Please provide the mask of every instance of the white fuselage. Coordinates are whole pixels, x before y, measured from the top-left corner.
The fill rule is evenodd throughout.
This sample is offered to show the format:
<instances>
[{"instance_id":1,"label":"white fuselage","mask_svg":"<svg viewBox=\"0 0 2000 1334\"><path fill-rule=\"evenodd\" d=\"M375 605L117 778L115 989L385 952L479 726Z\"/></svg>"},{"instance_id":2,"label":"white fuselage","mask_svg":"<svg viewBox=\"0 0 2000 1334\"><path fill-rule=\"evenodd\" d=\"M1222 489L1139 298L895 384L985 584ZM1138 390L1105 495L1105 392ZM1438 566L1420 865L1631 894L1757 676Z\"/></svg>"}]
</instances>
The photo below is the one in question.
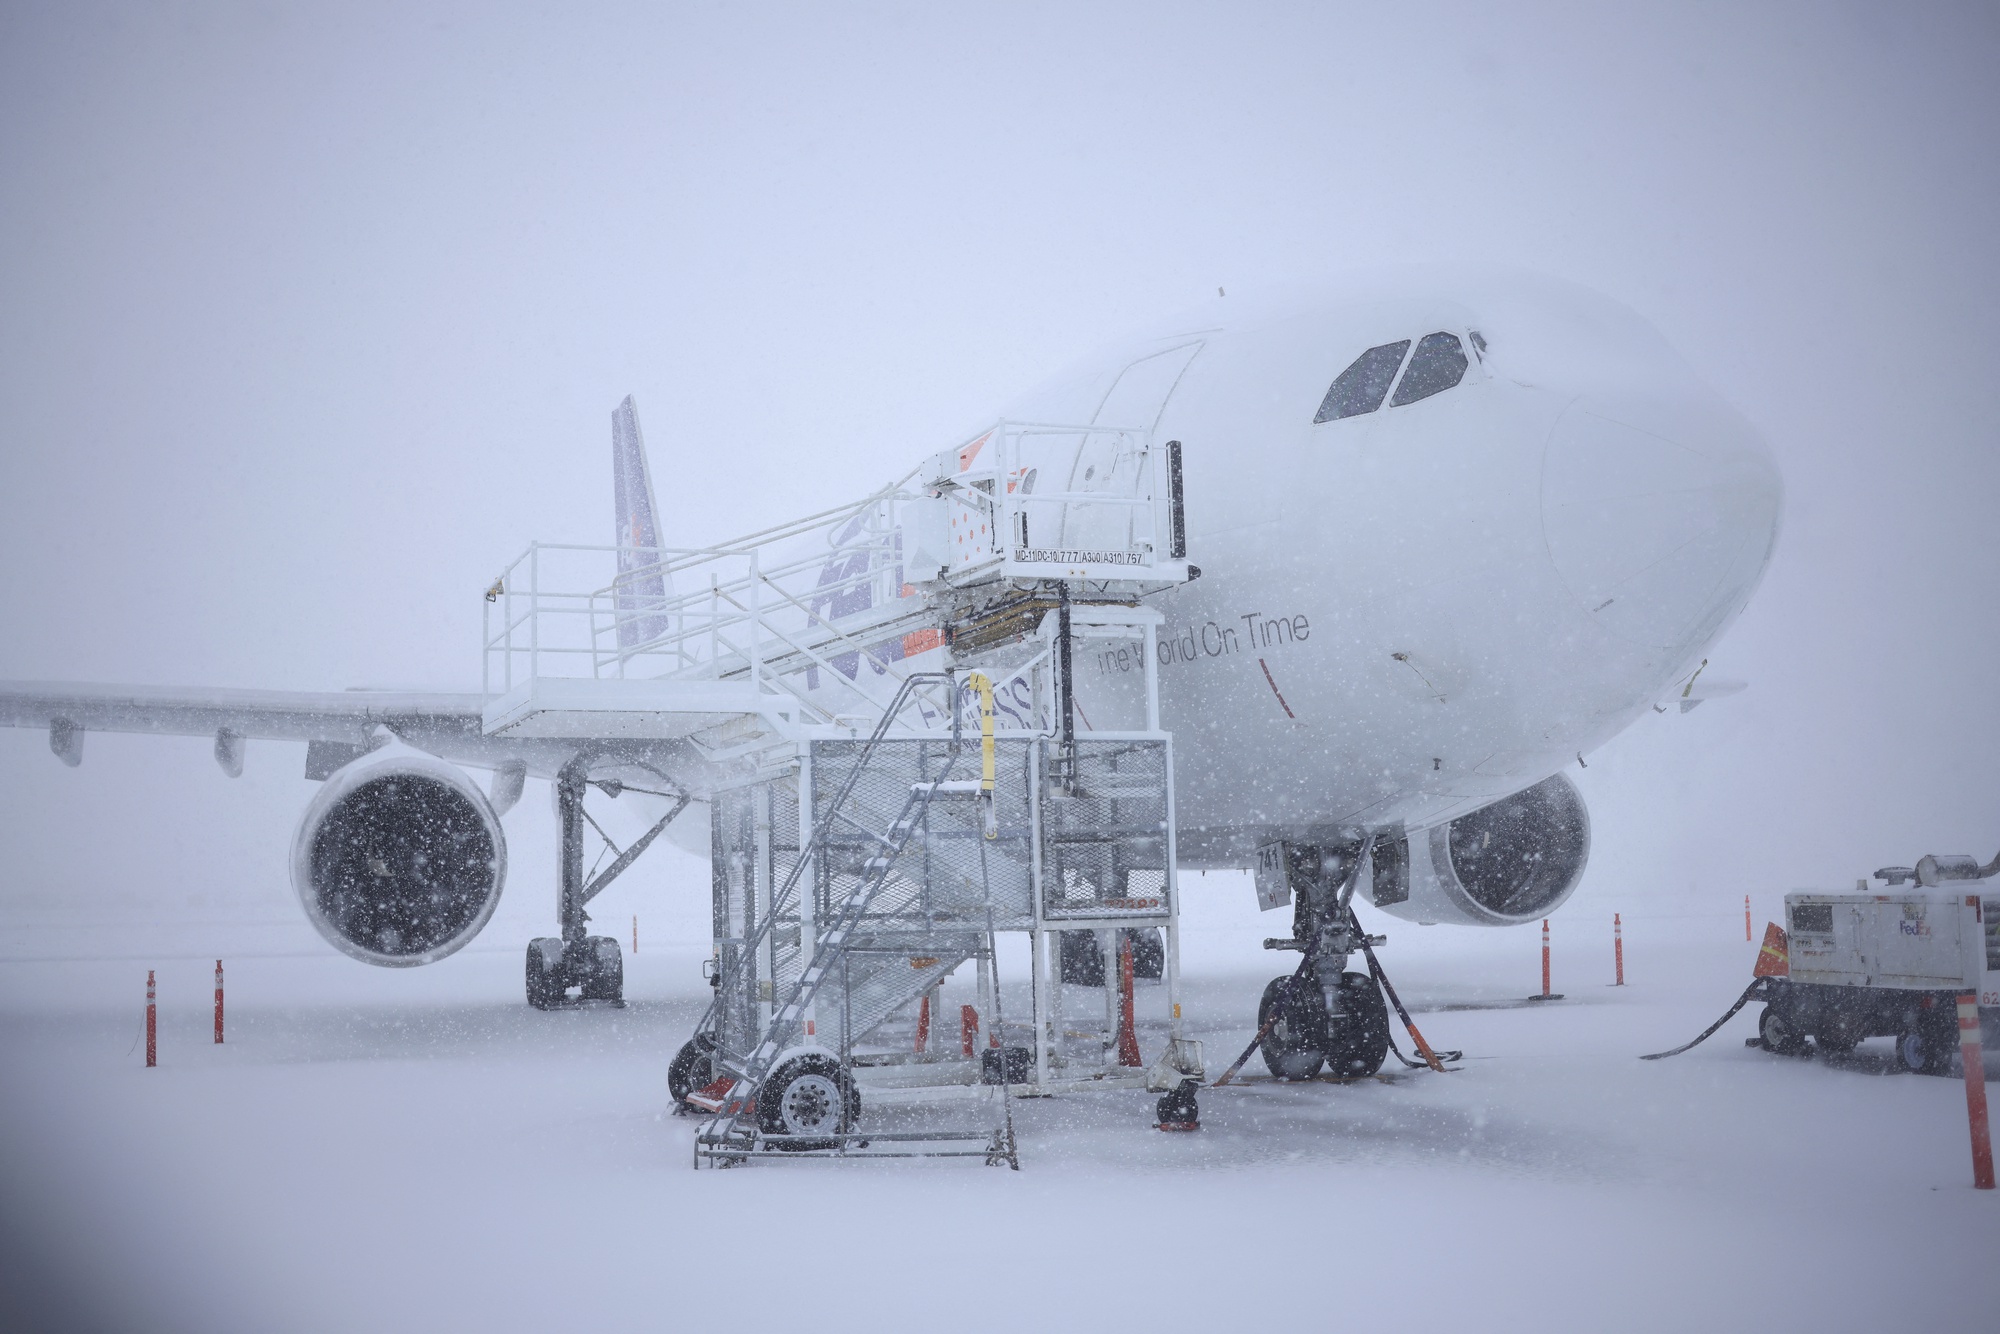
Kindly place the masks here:
<instances>
[{"instance_id":1,"label":"white fuselage","mask_svg":"<svg viewBox=\"0 0 2000 1334\"><path fill-rule=\"evenodd\" d=\"M1537 783L1626 727L1692 672L1753 591L1774 544L1782 492L1762 440L1636 316L1583 290L1535 278L1477 276L1337 291L1142 344L1009 406L1007 418L1141 427L1184 446L1189 557L1203 577L1156 599L1167 620L1159 642L1162 721L1175 735L1181 858L1191 865L1245 865L1262 842L1343 838L1363 830L1428 828ZM1315 424L1330 384L1364 349L1450 332L1469 362L1459 384L1416 401ZM1087 721L1094 682L1135 667L1084 651L1077 664L1078 700Z\"/></svg>"}]
</instances>

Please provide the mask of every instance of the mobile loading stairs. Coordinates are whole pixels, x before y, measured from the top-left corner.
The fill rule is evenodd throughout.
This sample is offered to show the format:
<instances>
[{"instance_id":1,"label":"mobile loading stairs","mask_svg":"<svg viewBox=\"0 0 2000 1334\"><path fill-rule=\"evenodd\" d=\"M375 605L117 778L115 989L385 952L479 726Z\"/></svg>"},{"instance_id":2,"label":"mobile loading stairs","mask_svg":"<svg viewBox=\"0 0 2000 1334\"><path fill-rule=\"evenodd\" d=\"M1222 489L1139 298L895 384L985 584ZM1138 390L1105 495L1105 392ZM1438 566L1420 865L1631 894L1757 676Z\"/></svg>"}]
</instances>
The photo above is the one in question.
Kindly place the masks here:
<instances>
[{"instance_id":1,"label":"mobile loading stairs","mask_svg":"<svg viewBox=\"0 0 2000 1334\"><path fill-rule=\"evenodd\" d=\"M1160 616L1140 600L1195 576L1185 557L1177 443L1156 447L1140 431L1002 423L876 496L723 546L683 551L534 546L489 590L487 731L532 740L589 737L600 768L661 772L711 812L715 1001L675 1065L676 1098L707 1116L697 1136L697 1161L736 1162L761 1154L960 1153L1012 1161L1006 1092L1044 1095L1081 1087L1178 1087L1201 1074L1199 1050L1180 1031L1171 737L1159 727L1155 645ZM1059 940L1083 932L1106 959L1131 929L1160 934L1166 1014L1152 1069L1115 1040L1117 992L1107 985L1104 1029L1078 1033L1064 1017ZM1129 642L1140 665L1122 715L1078 736L1069 670L1076 640ZM863 1090L876 1097L967 1095L992 1114L980 1127L866 1132L859 1124ZM976 965L980 1043L925 1040L939 983L969 961ZM995 956L1007 932L1026 934L1031 987L1025 1024L1004 1017ZM612 556L621 563L616 577L592 584L569 573ZM1055 490L1044 479L1088 476L1085 489Z\"/></svg>"}]
</instances>

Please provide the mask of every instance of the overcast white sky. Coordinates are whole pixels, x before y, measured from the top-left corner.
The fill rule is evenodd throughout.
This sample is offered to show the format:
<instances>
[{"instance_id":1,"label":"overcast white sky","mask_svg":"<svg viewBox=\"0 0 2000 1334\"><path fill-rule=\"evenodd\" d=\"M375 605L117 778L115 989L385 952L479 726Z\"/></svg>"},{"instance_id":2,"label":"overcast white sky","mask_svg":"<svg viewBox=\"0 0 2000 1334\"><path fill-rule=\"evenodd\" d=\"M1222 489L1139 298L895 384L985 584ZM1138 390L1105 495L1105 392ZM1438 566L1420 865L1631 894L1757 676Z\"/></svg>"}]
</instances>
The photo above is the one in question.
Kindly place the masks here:
<instances>
[{"instance_id":1,"label":"overcast white sky","mask_svg":"<svg viewBox=\"0 0 2000 1334\"><path fill-rule=\"evenodd\" d=\"M1333 270L1400 261L1498 259L1584 281L1640 309L1770 437L1788 483L1787 523L1767 582L1709 670L1752 682L1749 694L1641 724L1580 772L1598 827L1590 900L1842 882L1887 861L2000 846L1995 331L2000 22L1986 4L946 6L7 4L0 21L0 677L312 688L476 685L479 591L527 539L608 539L608 411L637 394L670 541L708 540L861 492L978 425L1018 388L1160 313ZM307 795L297 747L253 746L245 779L223 780L198 742L93 737L82 769L61 768L38 733L0 732L0 896L179 901L195 888L279 906L290 827ZM545 849L545 802L528 801L509 825ZM536 897L550 869L516 857Z\"/></svg>"}]
</instances>

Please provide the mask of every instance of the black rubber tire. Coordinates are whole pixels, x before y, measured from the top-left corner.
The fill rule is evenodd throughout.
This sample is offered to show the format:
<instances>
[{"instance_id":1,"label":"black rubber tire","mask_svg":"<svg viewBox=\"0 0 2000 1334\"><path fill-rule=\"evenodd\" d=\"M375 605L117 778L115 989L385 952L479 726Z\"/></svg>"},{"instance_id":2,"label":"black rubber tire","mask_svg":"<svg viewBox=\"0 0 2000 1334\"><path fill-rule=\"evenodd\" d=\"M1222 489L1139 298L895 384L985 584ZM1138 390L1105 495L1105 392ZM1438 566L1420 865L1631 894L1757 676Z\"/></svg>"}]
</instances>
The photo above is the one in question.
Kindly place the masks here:
<instances>
[{"instance_id":1,"label":"black rubber tire","mask_svg":"<svg viewBox=\"0 0 2000 1334\"><path fill-rule=\"evenodd\" d=\"M1061 981L1065 984L1089 987L1101 987L1105 985L1105 961L1094 930L1066 930L1058 934L1059 973Z\"/></svg>"},{"instance_id":2,"label":"black rubber tire","mask_svg":"<svg viewBox=\"0 0 2000 1334\"><path fill-rule=\"evenodd\" d=\"M685 1106L687 1096L713 1082L715 1078L713 1060L714 1040L706 1034L698 1034L683 1045L670 1064L668 1075L670 1096L675 1103Z\"/></svg>"},{"instance_id":3,"label":"black rubber tire","mask_svg":"<svg viewBox=\"0 0 2000 1334\"><path fill-rule=\"evenodd\" d=\"M1328 1066L1331 1074L1344 1078L1366 1077L1377 1073L1387 1057L1390 1041L1388 1010L1380 989L1369 974L1358 972L1343 973L1341 985L1343 1004L1346 1014L1337 1026L1329 1016Z\"/></svg>"},{"instance_id":4,"label":"black rubber tire","mask_svg":"<svg viewBox=\"0 0 2000 1334\"><path fill-rule=\"evenodd\" d=\"M1165 969L1165 945L1163 933L1159 927L1145 928L1124 928L1123 935L1131 939L1133 946L1133 972L1136 980L1163 980Z\"/></svg>"},{"instance_id":5,"label":"black rubber tire","mask_svg":"<svg viewBox=\"0 0 2000 1334\"><path fill-rule=\"evenodd\" d=\"M1291 977L1279 977L1267 985L1259 1004L1258 1027L1261 1032L1277 1013L1279 1022L1272 1025L1258 1046L1265 1064L1272 1075L1284 1080L1307 1080L1316 1076L1324 1065L1326 1041L1324 1004L1316 984L1307 978L1294 986Z\"/></svg>"},{"instance_id":6,"label":"black rubber tire","mask_svg":"<svg viewBox=\"0 0 2000 1334\"><path fill-rule=\"evenodd\" d=\"M531 941L527 947L525 963L525 990L528 1003L537 1010L549 1010L560 1005L565 994L560 974L561 942L553 938L538 938ZM551 955L557 962L553 970L549 963Z\"/></svg>"},{"instance_id":7,"label":"black rubber tire","mask_svg":"<svg viewBox=\"0 0 2000 1334\"><path fill-rule=\"evenodd\" d=\"M859 1093L847 1071L829 1056L804 1055L786 1062L765 1079L757 1095L756 1115L759 1128L764 1134L809 1136L855 1127L862 1109ZM837 1140L803 1138L779 1143L773 1146L785 1151L801 1152L834 1148ZM841 1104L845 1104L844 1127Z\"/></svg>"},{"instance_id":8,"label":"black rubber tire","mask_svg":"<svg viewBox=\"0 0 2000 1334\"><path fill-rule=\"evenodd\" d=\"M1783 1012L1774 1004L1767 1004L1758 1019L1758 1034L1766 1050L1778 1055L1795 1056L1804 1054L1808 1049L1807 1041L1794 1027L1789 1015Z\"/></svg>"},{"instance_id":9,"label":"black rubber tire","mask_svg":"<svg viewBox=\"0 0 2000 1334\"><path fill-rule=\"evenodd\" d=\"M1197 1099L1199 1082L1191 1078L1182 1080L1175 1089L1159 1099L1156 1104L1157 1124L1163 1128L1192 1129L1199 1126L1199 1109Z\"/></svg>"},{"instance_id":10,"label":"black rubber tire","mask_svg":"<svg viewBox=\"0 0 2000 1334\"><path fill-rule=\"evenodd\" d=\"M614 938L606 936L593 936L585 938L584 957L589 967L582 980L581 995L586 1000L617 1001L622 999L623 965L619 942Z\"/></svg>"},{"instance_id":11,"label":"black rubber tire","mask_svg":"<svg viewBox=\"0 0 2000 1334\"><path fill-rule=\"evenodd\" d=\"M1906 1019L1904 1032L1897 1037L1896 1050L1899 1065L1909 1072L1930 1075L1943 1075L1950 1073L1952 1053L1956 1050L1958 1036L1955 1022L1945 1023L1935 1018L1937 1010L1916 1012Z\"/></svg>"}]
</instances>

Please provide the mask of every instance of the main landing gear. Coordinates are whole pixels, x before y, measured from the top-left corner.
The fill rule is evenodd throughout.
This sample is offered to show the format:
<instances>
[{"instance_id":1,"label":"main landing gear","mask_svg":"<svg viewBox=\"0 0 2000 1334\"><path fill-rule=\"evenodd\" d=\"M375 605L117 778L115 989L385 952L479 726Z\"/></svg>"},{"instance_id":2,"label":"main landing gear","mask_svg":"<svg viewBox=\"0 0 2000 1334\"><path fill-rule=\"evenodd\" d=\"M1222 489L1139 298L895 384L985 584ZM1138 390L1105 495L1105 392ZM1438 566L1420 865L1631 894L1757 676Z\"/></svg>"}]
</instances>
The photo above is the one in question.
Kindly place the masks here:
<instances>
[{"instance_id":1,"label":"main landing gear","mask_svg":"<svg viewBox=\"0 0 2000 1334\"><path fill-rule=\"evenodd\" d=\"M584 794L590 782L588 756L575 757L559 771L555 785L560 827L559 904L560 937L535 938L527 945L524 988L529 1005L543 1011L584 1004L623 1007L623 961L619 943L614 937L586 934L587 903L633 862L689 803L683 796L650 830L617 856L607 868L586 883L583 864ZM600 784L615 796L621 788L607 780Z\"/></svg>"},{"instance_id":2,"label":"main landing gear","mask_svg":"<svg viewBox=\"0 0 2000 1334\"><path fill-rule=\"evenodd\" d=\"M623 960L618 940L603 936L584 936L580 948L570 949L562 939L549 937L533 939L527 947L525 976L527 1001L536 1009L547 1010L585 1001L622 1005ZM571 989L580 993L571 999Z\"/></svg>"}]
</instances>

